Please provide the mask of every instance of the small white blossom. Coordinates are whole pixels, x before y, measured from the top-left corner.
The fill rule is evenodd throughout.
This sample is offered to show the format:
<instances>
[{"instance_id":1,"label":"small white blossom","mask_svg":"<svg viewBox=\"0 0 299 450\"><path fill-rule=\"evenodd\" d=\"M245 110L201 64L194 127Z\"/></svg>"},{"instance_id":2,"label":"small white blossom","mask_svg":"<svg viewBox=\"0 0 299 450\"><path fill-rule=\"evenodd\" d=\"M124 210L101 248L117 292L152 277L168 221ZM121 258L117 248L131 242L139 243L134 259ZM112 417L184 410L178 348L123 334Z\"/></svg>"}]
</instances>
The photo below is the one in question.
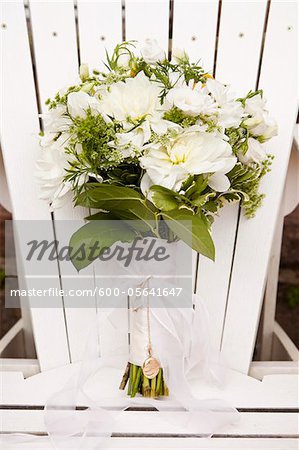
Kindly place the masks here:
<instances>
[{"instance_id":1,"label":"small white blossom","mask_svg":"<svg viewBox=\"0 0 299 450\"><path fill-rule=\"evenodd\" d=\"M86 117L86 112L89 108L94 114L98 114L100 111L100 104L99 100L83 91L79 91L77 92L72 92L68 95L67 102L67 106L69 114L74 118L77 117Z\"/></svg>"},{"instance_id":2,"label":"small white blossom","mask_svg":"<svg viewBox=\"0 0 299 450\"><path fill-rule=\"evenodd\" d=\"M164 51L159 45L156 39L146 39L145 42L141 48L141 54L146 63L150 64L154 64L158 62L158 61L162 61L166 59L166 56Z\"/></svg>"},{"instance_id":3,"label":"small white blossom","mask_svg":"<svg viewBox=\"0 0 299 450\"><path fill-rule=\"evenodd\" d=\"M244 124L248 127L251 135L255 137L258 137L261 142L264 142L277 135L278 131L277 124L274 119L270 117L268 112L265 107L266 103L265 99L260 95L262 94L258 94L250 98L246 99L245 104L245 113L251 116L244 120Z\"/></svg>"},{"instance_id":4,"label":"small white blossom","mask_svg":"<svg viewBox=\"0 0 299 450\"><path fill-rule=\"evenodd\" d=\"M263 144L261 144L258 140L251 137L249 137L248 140L248 149L245 155L241 153L238 155L241 162L242 162L247 165L254 162L259 163L265 160L265 159L267 155Z\"/></svg>"},{"instance_id":5,"label":"small white blossom","mask_svg":"<svg viewBox=\"0 0 299 450\"><path fill-rule=\"evenodd\" d=\"M215 114L217 110L217 106L215 102L208 92L206 88L203 87L201 82L195 83L191 80L188 85L184 84L180 86L170 89L166 97L166 101L170 107L175 106L181 110L187 115L192 116L196 116L200 114L206 115L210 115Z\"/></svg>"},{"instance_id":6,"label":"small white blossom","mask_svg":"<svg viewBox=\"0 0 299 450\"><path fill-rule=\"evenodd\" d=\"M189 60L189 57L187 53L184 49L178 48L174 48L172 52L172 60L177 63L186 62Z\"/></svg>"},{"instance_id":7,"label":"small white blossom","mask_svg":"<svg viewBox=\"0 0 299 450\"><path fill-rule=\"evenodd\" d=\"M83 82L87 79L89 78L89 68L88 64L81 64L79 69L79 73L80 77Z\"/></svg>"},{"instance_id":8,"label":"small white blossom","mask_svg":"<svg viewBox=\"0 0 299 450\"><path fill-rule=\"evenodd\" d=\"M217 118L217 122L222 128L238 127L241 123L244 112L243 108L240 102L235 101L234 95L230 91L229 85L228 87L219 82L214 79L209 78L206 83L208 91L209 91L216 102L218 106Z\"/></svg>"}]
</instances>

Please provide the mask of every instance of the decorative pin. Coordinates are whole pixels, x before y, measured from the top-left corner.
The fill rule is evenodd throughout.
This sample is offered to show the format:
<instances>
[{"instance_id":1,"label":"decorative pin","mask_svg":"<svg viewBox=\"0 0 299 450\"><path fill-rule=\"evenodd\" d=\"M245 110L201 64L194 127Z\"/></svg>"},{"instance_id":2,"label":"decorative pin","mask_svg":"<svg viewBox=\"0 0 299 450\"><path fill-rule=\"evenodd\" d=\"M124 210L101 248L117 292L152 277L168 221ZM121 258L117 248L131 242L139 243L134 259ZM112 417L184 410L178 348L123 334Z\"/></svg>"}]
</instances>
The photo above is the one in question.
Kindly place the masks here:
<instances>
[{"instance_id":1,"label":"decorative pin","mask_svg":"<svg viewBox=\"0 0 299 450\"><path fill-rule=\"evenodd\" d=\"M149 356L144 362L142 368L143 373L145 377L149 378L147 379L152 379L156 377L158 375L159 371L160 367L161 369L160 363L157 359L151 356Z\"/></svg>"}]
</instances>

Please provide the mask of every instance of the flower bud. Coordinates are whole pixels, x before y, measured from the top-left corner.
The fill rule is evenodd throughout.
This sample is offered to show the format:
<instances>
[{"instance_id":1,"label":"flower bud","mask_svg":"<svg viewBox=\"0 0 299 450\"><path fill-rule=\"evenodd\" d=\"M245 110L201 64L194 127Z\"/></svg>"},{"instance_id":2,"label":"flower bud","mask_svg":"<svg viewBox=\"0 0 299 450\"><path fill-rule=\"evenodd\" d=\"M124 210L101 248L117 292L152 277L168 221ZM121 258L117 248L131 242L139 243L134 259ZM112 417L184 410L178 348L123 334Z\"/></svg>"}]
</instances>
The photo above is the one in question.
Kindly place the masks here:
<instances>
[{"instance_id":1,"label":"flower bud","mask_svg":"<svg viewBox=\"0 0 299 450\"><path fill-rule=\"evenodd\" d=\"M88 64L81 64L80 66L79 73L80 77L83 83L85 81L89 78L89 69Z\"/></svg>"}]
</instances>

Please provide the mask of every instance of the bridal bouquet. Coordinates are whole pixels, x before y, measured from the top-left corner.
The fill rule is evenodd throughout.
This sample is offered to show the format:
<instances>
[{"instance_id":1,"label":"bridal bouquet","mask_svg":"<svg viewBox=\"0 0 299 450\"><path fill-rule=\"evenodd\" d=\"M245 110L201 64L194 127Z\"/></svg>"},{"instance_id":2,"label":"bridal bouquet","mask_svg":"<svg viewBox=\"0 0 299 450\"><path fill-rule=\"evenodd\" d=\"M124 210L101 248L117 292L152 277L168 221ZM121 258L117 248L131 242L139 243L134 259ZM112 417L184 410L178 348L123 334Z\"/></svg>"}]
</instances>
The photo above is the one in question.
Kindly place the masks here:
<instances>
[{"instance_id":1,"label":"bridal bouquet","mask_svg":"<svg viewBox=\"0 0 299 450\"><path fill-rule=\"evenodd\" d=\"M211 233L211 225L219 210L227 203L239 202L246 216L253 217L264 196L259 190L261 178L270 170L272 158L267 152L267 141L277 134L277 126L269 115L262 90L248 92L243 98L235 98L228 86L216 80L197 63L192 63L185 51L174 50L170 61L154 40L147 40L144 47L135 42L125 42L117 45L111 56L107 54L106 71L90 73L86 64L81 65L78 83L58 92L54 99L47 101L48 111L42 115L44 126L41 139L42 150L37 173L43 197L54 210L72 198L74 203L97 211L87 218L87 223L71 237L71 248L78 249L85 239L96 239L101 243L96 256L119 240L130 242L139 237L149 236L164 239L170 242L181 240L192 246L194 250L211 259L216 257ZM143 366L129 363L121 385L123 389L129 379L129 393L132 397L138 392L151 396L167 395L168 391L158 359L153 357L152 348L148 348L148 357ZM121 237L112 229L103 231L100 224L103 219L116 221L121 220L125 224ZM73 264L79 271L96 259L87 254L85 258L72 257Z\"/></svg>"}]
</instances>

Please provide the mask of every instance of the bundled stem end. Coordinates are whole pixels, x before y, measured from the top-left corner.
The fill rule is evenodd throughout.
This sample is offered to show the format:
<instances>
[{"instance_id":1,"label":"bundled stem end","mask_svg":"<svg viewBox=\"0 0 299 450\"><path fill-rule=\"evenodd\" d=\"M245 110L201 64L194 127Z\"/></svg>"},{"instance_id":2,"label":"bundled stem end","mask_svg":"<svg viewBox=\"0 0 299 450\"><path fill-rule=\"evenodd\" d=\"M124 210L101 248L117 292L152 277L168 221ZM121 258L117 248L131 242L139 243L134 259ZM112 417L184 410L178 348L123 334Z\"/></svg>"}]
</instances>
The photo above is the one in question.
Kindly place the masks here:
<instances>
[{"instance_id":1,"label":"bundled stem end","mask_svg":"<svg viewBox=\"0 0 299 450\"><path fill-rule=\"evenodd\" d=\"M138 393L145 397L156 398L162 396L168 396L169 392L163 377L163 370L164 369L160 368L157 376L151 379L147 378L143 373L142 367L129 362L128 362L123 376L120 384L119 389L124 390L128 382L128 393L131 397L135 397L137 393Z\"/></svg>"}]
</instances>

